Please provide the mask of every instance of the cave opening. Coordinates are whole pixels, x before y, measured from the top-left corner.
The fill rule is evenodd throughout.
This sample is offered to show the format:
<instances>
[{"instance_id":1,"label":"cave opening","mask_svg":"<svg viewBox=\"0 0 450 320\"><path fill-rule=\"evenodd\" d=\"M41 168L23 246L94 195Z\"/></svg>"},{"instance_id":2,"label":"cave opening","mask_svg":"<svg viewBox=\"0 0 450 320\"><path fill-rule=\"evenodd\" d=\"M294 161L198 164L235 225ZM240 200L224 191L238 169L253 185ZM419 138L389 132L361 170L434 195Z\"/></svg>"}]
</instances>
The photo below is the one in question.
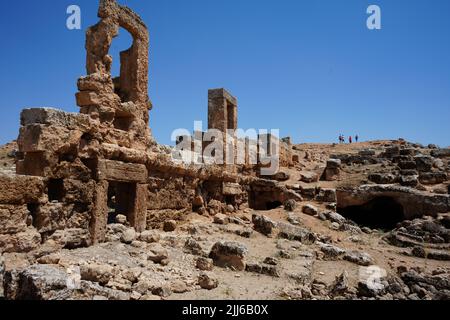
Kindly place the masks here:
<instances>
[{"instance_id":1,"label":"cave opening","mask_svg":"<svg viewBox=\"0 0 450 320\"><path fill-rule=\"evenodd\" d=\"M135 184L131 183L126 183L116 182L110 181L108 189L108 198L107 202L108 208L108 224L114 224L118 214L126 216L129 223L134 209L136 194L136 189Z\"/></svg>"},{"instance_id":2,"label":"cave opening","mask_svg":"<svg viewBox=\"0 0 450 320\"><path fill-rule=\"evenodd\" d=\"M129 131L135 119L134 118L132 115L123 115L116 113L116 115L113 122L115 129L123 131Z\"/></svg>"},{"instance_id":3,"label":"cave opening","mask_svg":"<svg viewBox=\"0 0 450 320\"><path fill-rule=\"evenodd\" d=\"M378 197L362 205L343 207L338 207L338 213L361 226L368 227L372 229L391 230L395 228L397 224L405 219L403 206L394 199L390 197Z\"/></svg>"},{"instance_id":4,"label":"cave opening","mask_svg":"<svg viewBox=\"0 0 450 320\"><path fill-rule=\"evenodd\" d=\"M279 208L283 204L279 201L270 201L265 203L267 204L265 205L266 209L267 210L271 210Z\"/></svg>"},{"instance_id":5,"label":"cave opening","mask_svg":"<svg viewBox=\"0 0 450 320\"><path fill-rule=\"evenodd\" d=\"M277 192L263 191L253 191L255 190L249 192L249 196L248 199L250 208L256 210L264 211L276 209L283 205L282 199L282 195Z\"/></svg>"},{"instance_id":6,"label":"cave opening","mask_svg":"<svg viewBox=\"0 0 450 320\"><path fill-rule=\"evenodd\" d=\"M62 179L50 179L48 183L48 198L50 202L61 202L64 198L65 194L64 187L64 180Z\"/></svg>"},{"instance_id":7,"label":"cave opening","mask_svg":"<svg viewBox=\"0 0 450 320\"><path fill-rule=\"evenodd\" d=\"M232 195L225 195L224 198L226 204L229 205L235 206L236 204L236 197Z\"/></svg>"},{"instance_id":8,"label":"cave opening","mask_svg":"<svg viewBox=\"0 0 450 320\"><path fill-rule=\"evenodd\" d=\"M39 229L39 225L38 227L36 223L37 219L37 216L39 211L40 205L36 203L30 203L26 205L29 213L29 217L31 218L31 225L37 229Z\"/></svg>"}]
</instances>

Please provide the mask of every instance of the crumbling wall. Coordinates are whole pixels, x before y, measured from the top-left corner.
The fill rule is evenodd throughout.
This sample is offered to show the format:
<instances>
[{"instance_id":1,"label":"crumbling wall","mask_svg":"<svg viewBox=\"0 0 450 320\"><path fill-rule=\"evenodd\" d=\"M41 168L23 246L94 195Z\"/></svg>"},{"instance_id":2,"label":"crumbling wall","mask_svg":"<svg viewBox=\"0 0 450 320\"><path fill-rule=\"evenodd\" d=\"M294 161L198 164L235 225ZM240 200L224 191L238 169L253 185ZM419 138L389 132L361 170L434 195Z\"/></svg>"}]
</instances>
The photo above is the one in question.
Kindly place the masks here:
<instances>
[{"instance_id":1,"label":"crumbling wall","mask_svg":"<svg viewBox=\"0 0 450 320\"><path fill-rule=\"evenodd\" d=\"M118 5L115 0L101 0L98 13L100 21L88 29L86 35L86 76L78 79L76 101L80 109L79 115L49 108L26 109L22 111L16 158L16 175L0 175L0 252L28 252L49 240L62 247L75 248L106 240L107 223L119 215L125 215L130 225L138 232L157 226L163 219L182 219L186 212L196 211L201 214L214 214L233 211L248 203L251 183L257 166L242 166L194 165L174 162L170 155L162 152L151 136L149 125L149 111L152 107L148 94L148 62L149 34L147 28L139 16L126 7ZM224 132L228 129L237 129L237 100L223 88L208 91L209 128ZM113 61L108 52L121 27L133 36L133 46L120 54L120 61ZM289 164L291 143L283 142L281 164ZM111 78L111 65L120 62L120 77ZM277 188L277 197L290 198L289 192ZM252 188L253 198L258 197L259 188Z\"/></svg>"},{"instance_id":2,"label":"crumbling wall","mask_svg":"<svg viewBox=\"0 0 450 320\"><path fill-rule=\"evenodd\" d=\"M279 154L280 158L280 167L292 167L294 164L293 149L291 139L290 137L285 137L280 140L280 150Z\"/></svg>"},{"instance_id":3,"label":"crumbling wall","mask_svg":"<svg viewBox=\"0 0 450 320\"><path fill-rule=\"evenodd\" d=\"M33 218L32 214L33 206L46 202L45 189L45 184L43 178L35 177L18 176L11 174L0 173L0 212L0 254L7 252L27 252L37 248L41 243L41 236L33 225Z\"/></svg>"},{"instance_id":4,"label":"crumbling wall","mask_svg":"<svg viewBox=\"0 0 450 320\"><path fill-rule=\"evenodd\" d=\"M80 107L81 113L90 115L90 117L110 126L117 130L110 130L111 140L119 145L144 150L152 144L149 126L149 111L152 107L148 94L148 62L149 34L146 26L139 16L126 7L118 5L115 0L101 0L98 15L100 19L99 23L89 28L86 34L86 49L87 53L86 66L88 75L79 79L78 84L77 103ZM121 27L127 30L133 38L133 45L127 50L120 53L120 61L114 62L109 54L109 50L113 40L118 34ZM111 75L111 64L120 62L120 77L113 79Z\"/></svg>"},{"instance_id":5,"label":"crumbling wall","mask_svg":"<svg viewBox=\"0 0 450 320\"><path fill-rule=\"evenodd\" d=\"M171 209L176 210L187 209L191 207L198 183L198 179L180 176L179 177L173 176L167 173L165 174L161 173L154 176L150 177L148 187L149 191L148 202L148 210L158 210Z\"/></svg>"}]
</instances>

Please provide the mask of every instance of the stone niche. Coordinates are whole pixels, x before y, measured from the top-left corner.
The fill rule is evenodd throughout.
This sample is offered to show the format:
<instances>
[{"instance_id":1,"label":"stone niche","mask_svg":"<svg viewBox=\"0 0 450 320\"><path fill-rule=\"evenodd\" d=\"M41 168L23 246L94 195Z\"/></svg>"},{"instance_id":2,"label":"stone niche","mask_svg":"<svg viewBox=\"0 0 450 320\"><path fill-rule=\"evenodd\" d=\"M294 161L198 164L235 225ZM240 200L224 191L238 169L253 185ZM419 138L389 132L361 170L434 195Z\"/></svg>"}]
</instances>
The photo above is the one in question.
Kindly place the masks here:
<instances>
[{"instance_id":1,"label":"stone niche","mask_svg":"<svg viewBox=\"0 0 450 320\"><path fill-rule=\"evenodd\" d=\"M90 225L90 230L92 237L94 243L104 241L106 233L106 227L108 223L114 223L116 216L120 214L126 216L129 223L136 231L141 232L146 229L147 200L148 194L148 185L146 184L148 176L147 170L144 165L108 160L99 160L96 175L98 181L95 188L94 205L91 213L92 217Z\"/></svg>"}]
</instances>

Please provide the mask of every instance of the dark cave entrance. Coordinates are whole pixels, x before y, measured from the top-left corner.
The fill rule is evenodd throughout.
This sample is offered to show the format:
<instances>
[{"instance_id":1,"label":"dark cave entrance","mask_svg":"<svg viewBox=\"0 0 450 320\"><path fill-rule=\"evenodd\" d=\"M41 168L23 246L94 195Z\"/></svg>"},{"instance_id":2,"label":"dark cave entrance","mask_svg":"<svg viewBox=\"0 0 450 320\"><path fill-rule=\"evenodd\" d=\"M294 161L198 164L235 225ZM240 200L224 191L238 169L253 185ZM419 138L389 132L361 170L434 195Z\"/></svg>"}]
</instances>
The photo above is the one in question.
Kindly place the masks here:
<instances>
[{"instance_id":1,"label":"dark cave entrance","mask_svg":"<svg viewBox=\"0 0 450 320\"><path fill-rule=\"evenodd\" d=\"M249 207L254 210L258 210L262 211L271 210L275 209L283 205L282 199L282 195L278 192L258 191L249 191Z\"/></svg>"},{"instance_id":2,"label":"dark cave entrance","mask_svg":"<svg viewBox=\"0 0 450 320\"><path fill-rule=\"evenodd\" d=\"M50 202L62 202L64 198L65 194L64 187L64 180L62 179L50 179L48 183L48 197Z\"/></svg>"},{"instance_id":3,"label":"dark cave entrance","mask_svg":"<svg viewBox=\"0 0 450 320\"><path fill-rule=\"evenodd\" d=\"M280 201L268 201L270 202L266 202L266 206L265 204L266 210L270 210L275 209L283 205L282 204Z\"/></svg>"},{"instance_id":4,"label":"dark cave entrance","mask_svg":"<svg viewBox=\"0 0 450 320\"><path fill-rule=\"evenodd\" d=\"M115 223L116 218L119 214L123 215L127 217L128 222L130 222L131 216L134 210L136 195L136 188L135 184L131 183L127 183L115 182L110 181L108 189L108 224Z\"/></svg>"},{"instance_id":5,"label":"dark cave entrance","mask_svg":"<svg viewBox=\"0 0 450 320\"><path fill-rule=\"evenodd\" d=\"M403 206L394 199L390 197L379 197L370 201L363 205L355 206L351 206L343 208L338 208L338 213L339 213L346 218L353 221L361 226L365 226L373 229L390 230L394 229L398 223L405 219L404 214Z\"/></svg>"},{"instance_id":6,"label":"dark cave entrance","mask_svg":"<svg viewBox=\"0 0 450 320\"><path fill-rule=\"evenodd\" d=\"M232 195L225 195L224 198L225 203L228 205L230 205L235 206L236 204L236 197Z\"/></svg>"}]
</instances>

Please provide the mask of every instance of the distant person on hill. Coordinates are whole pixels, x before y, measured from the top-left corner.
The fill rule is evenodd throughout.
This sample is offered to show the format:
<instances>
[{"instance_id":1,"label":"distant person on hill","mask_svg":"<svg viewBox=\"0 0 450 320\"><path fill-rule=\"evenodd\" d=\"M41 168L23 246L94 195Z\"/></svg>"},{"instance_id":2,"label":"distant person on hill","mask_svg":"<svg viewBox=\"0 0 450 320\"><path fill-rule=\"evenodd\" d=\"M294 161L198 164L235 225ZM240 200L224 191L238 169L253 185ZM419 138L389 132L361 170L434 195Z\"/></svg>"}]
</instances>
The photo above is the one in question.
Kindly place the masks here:
<instances>
[{"instance_id":1,"label":"distant person on hill","mask_svg":"<svg viewBox=\"0 0 450 320\"><path fill-rule=\"evenodd\" d=\"M349 142L351 145L353 141L352 140L352 136L350 136L349 138Z\"/></svg>"},{"instance_id":2,"label":"distant person on hill","mask_svg":"<svg viewBox=\"0 0 450 320\"><path fill-rule=\"evenodd\" d=\"M355 141L357 144L359 140L359 136L357 134L355 137Z\"/></svg>"}]
</instances>

